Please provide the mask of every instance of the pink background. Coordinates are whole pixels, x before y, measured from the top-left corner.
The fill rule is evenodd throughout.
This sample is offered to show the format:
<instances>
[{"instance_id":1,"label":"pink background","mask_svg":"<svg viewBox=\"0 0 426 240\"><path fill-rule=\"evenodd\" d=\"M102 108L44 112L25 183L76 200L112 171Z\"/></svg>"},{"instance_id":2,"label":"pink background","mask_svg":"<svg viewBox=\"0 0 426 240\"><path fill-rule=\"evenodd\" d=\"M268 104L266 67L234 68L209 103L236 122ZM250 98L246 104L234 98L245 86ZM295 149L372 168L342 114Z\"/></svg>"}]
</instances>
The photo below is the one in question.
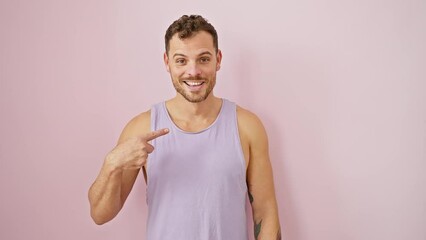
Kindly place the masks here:
<instances>
[{"instance_id":1,"label":"pink background","mask_svg":"<svg viewBox=\"0 0 426 240\"><path fill-rule=\"evenodd\" d=\"M115 144L122 129L129 119L157 102L174 96L174 89L162 64L163 36L168 25L183 14L200 13L211 21L219 32L219 43L224 55L222 69L219 74L216 95L230 99L255 112L261 117L269 133L272 160L284 239L291 240L407 240L425 240L426 233L426 2L421 0L367 0L235 1L161 1L41 0L37 1L1 0L0 5L0 191L0 239L59 239L64 240L87 239L144 239L146 211L144 178L139 179L122 212L112 222L99 227L90 220L87 191L98 172L105 155Z\"/></svg>"}]
</instances>

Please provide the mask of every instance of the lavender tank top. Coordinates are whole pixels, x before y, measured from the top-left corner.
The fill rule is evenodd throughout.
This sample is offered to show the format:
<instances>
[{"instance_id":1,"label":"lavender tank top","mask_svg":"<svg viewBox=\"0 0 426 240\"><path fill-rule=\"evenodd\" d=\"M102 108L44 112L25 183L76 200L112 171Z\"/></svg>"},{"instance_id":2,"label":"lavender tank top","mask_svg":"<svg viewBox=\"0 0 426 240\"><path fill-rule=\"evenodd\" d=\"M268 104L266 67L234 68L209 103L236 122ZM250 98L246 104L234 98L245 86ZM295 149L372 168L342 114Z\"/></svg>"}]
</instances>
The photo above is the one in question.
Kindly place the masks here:
<instances>
[{"instance_id":1,"label":"lavender tank top","mask_svg":"<svg viewBox=\"0 0 426 240\"><path fill-rule=\"evenodd\" d=\"M187 132L177 127L171 119L164 102L154 105L151 110L151 127L153 131L163 128L170 128L170 133L151 141L156 150L148 156L147 171L148 176L147 189L148 216L147 223L147 240L248 240L246 217L246 208L247 194L245 162L239 136L236 111L236 104L226 99L222 99L221 109L215 121L207 128L198 132Z\"/></svg>"}]
</instances>

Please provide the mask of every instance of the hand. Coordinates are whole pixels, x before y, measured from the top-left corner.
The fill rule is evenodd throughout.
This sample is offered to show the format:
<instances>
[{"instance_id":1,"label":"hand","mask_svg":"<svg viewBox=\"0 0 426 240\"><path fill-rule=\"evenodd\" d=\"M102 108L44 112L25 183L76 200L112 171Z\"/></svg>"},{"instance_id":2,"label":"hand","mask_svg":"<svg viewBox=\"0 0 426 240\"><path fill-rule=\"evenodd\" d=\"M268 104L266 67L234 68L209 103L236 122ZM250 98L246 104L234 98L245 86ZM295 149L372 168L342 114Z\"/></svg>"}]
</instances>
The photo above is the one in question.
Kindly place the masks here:
<instances>
[{"instance_id":1,"label":"hand","mask_svg":"<svg viewBox=\"0 0 426 240\"><path fill-rule=\"evenodd\" d=\"M138 137L131 138L118 145L108 154L106 158L105 163L111 166L115 169L123 170L132 169L139 169L144 166L147 160L149 154L153 152L154 148L151 144L147 143L150 141L166 134L169 133L169 129L160 129L162 130L153 131L142 136Z\"/></svg>"}]
</instances>

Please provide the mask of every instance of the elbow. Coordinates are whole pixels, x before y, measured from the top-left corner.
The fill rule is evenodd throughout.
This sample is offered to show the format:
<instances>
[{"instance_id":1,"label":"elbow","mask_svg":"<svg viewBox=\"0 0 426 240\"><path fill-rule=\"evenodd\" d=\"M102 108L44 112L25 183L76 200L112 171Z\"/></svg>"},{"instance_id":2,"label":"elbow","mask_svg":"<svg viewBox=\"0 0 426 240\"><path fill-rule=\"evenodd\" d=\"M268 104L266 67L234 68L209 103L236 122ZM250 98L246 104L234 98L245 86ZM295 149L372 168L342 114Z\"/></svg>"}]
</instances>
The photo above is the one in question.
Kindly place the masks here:
<instances>
[{"instance_id":1,"label":"elbow","mask_svg":"<svg viewBox=\"0 0 426 240\"><path fill-rule=\"evenodd\" d=\"M108 219L104 217L100 216L99 215L94 213L95 212L91 212L91 217L95 224L100 225L102 225L110 221L112 219Z\"/></svg>"},{"instance_id":2,"label":"elbow","mask_svg":"<svg viewBox=\"0 0 426 240\"><path fill-rule=\"evenodd\" d=\"M89 192L90 213L92 219L94 223L98 225L102 225L110 221L117 215L120 210L122 206L122 205L111 203L102 203L98 200L91 197Z\"/></svg>"},{"instance_id":3,"label":"elbow","mask_svg":"<svg viewBox=\"0 0 426 240\"><path fill-rule=\"evenodd\" d=\"M100 220L102 219L97 219L92 217L93 220L95 224L100 225L102 225L107 222L105 221Z\"/></svg>"},{"instance_id":4,"label":"elbow","mask_svg":"<svg viewBox=\"0 0 426 240\"><path fill-rule=\"evenodd\" d=\"M94 223L100 226L101 225L105 224L105 223L109 221L104 221L99 219L95 219L93 218Z\"/></svg>"},{"instance_id":5,"label":"elbow","mask_svg":"<svg viewBox=\"0 0 426 240\"><path fill-rule=\"evenodd\" d=\"M112 210L107 207L98 205L96 206L91 206L90 215L95 224L100 225L102 225L112 220L118 213L120 209L116 209L116 208Z\"/></svg>"},{"instance_id":6,"label":"elbow","mask_svg":"<svg viewBox=\"0 0 426 240\"><path fill-rule=\"evenodd\" d=\"M94 223L98 225L102 225L106 223L112 219L110 218L108 218L107 213L104 208L103 210L102 207L91 198L90 192L89 190L89 195L90 211L90 215Z\"/></svg>"},{"instance_id":7,"label":"elbow","mask_svg":"<svg viewBox=\"0 0 426 240\"><path fill-rule=\"evenodd\" d=\"M274 217L278 217L278 208L276 202L277 201L270 201L260 205L253 206L253 218L256 219L260 219Z\"/></svg>"},{"instance_id":8,"label":"elbow","mask_svg":"<svg viewBox=\"0 0 426 240\"><path fill-rule=\"evenodd\" d=\"M108 211L104 208L98 205L94 206L91 206L90 209L90 215L94 223L98 225L102 225L110 221L114 218L115 215Z\"/></svg>"},{"instance_id":9,"label":"elbow","mask_svg":"<svg viewBox=\"0 0 426 240\"><path fill-rule=\"evenodd\" d=\"M102 206L96 205L98 206L91 206L90 213L92 219L94 223L98 225L102 225L110 221L117 215L118 211L114 211L108 210L109 209L104 207L106 206Z\"/></svg>"}]
</instances>

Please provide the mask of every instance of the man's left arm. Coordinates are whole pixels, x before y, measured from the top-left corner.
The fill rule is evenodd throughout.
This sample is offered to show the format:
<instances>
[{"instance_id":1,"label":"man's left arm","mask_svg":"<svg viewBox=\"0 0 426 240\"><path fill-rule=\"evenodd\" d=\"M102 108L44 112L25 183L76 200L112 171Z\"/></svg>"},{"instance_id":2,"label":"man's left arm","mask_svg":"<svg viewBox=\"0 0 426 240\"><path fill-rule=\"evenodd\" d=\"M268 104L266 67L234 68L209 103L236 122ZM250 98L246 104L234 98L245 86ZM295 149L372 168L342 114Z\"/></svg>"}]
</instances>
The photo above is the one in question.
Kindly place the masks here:
<instances>
[{"instance_id":1,"label":"man's left arm","mask_svg":"<svg viewBox=\"0 0 426 240\"><path fill-rule=\"evenodd\" d=\"M279 220L277 203L275 193L272 168L269 157L268 140L265 128L258 117L251 113L245 110L242 110L246 113L240 114L240 122L246 130L243 133L248 141L249 147L249 163L247 171L247 180L248 192L253 214L254 226L254 235L256 240L281 240L281 230Z\"/></svg>"}]
</instances>

